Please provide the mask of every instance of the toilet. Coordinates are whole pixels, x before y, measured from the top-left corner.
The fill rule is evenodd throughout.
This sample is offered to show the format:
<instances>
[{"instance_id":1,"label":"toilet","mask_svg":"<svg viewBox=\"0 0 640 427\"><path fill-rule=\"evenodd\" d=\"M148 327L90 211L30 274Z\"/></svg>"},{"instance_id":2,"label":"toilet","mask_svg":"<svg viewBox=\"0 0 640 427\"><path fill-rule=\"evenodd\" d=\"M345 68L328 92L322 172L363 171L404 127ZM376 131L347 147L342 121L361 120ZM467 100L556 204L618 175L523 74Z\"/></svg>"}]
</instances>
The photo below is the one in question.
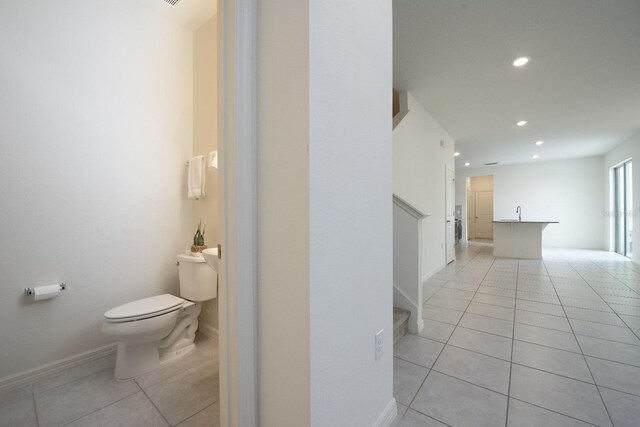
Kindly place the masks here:
<instances>
[{"instance_id":1,"label":"toilet","mask_svg":"<svg viewBox=\"0 0 640 427\"><path fill-rule=\"evenodd\" d=\"M131 378L155 369L168 362L181 358L195 350L195 333L198 327L198 317L202 309L201 302L216 298L217 294L217 273L205 260L203 256L194 256L187 253L177 255L181 298L168 294L159 295L130 302L105 311L102 332L110 336L117 342L115 377L122 380Z\"/></svg>"}]
</instances>

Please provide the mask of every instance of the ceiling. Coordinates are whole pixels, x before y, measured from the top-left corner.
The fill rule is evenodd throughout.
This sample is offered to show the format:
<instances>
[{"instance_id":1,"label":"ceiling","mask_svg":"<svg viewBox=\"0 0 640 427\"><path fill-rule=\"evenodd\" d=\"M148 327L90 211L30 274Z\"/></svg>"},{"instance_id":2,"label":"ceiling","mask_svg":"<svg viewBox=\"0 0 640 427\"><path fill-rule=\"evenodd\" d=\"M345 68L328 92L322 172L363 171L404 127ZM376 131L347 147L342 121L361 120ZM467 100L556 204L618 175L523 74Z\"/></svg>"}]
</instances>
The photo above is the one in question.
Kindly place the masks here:
<instances>
[{"instance_id":1,"label":"ceiling","mask_svg":"<svg viewBox=\"0 0 640 427\"><path fill-rule=\"evenodd\" d=\"M399 90L408 90L456 140L456 148L461 154L456 160L456 168L463 168L466 161L476 168L490 162L509 164L598 155L602 155L640 129L640 1L636 0L394 0L394 87ZM526 66L517 69L510 64L519 56L528 56L532 58ZM514 123L523 119L529 122L520 128ZM538 139L545 142L539 147L534 144Z\"/></svg>"},{"instance_id":2,"label":"ceiling","mask_svg":"<svg viewBox=\"0 0 640 427\"><path fill-rule=\"evenodd\" d=\"M199 28L217 13L217 0L179 0L178 4L172 5L163 0L135 0L140 4L153 10L162 15L171 21L193 32Z\"/></svg>"}]
</instances>

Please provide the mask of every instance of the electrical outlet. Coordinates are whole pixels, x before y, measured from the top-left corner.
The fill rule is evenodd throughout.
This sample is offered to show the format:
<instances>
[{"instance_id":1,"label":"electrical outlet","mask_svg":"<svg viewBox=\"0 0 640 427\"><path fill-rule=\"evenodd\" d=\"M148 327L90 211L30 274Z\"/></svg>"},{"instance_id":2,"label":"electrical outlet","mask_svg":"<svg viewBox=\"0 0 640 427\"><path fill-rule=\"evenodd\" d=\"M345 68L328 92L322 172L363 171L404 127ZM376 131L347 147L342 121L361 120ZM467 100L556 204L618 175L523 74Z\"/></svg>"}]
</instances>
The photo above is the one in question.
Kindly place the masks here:
<instances>
[{"instance_id":1,"label":"electrical outlet","mask_svg":"<svg viewBox=\"0 0 640 427\"><path fill-rule=\"evenodd\" d=\"M376 361L382 358L384 345L384 331L382 328L380 331L375 334L375 359Z\"/></svg>"}]
</instances>

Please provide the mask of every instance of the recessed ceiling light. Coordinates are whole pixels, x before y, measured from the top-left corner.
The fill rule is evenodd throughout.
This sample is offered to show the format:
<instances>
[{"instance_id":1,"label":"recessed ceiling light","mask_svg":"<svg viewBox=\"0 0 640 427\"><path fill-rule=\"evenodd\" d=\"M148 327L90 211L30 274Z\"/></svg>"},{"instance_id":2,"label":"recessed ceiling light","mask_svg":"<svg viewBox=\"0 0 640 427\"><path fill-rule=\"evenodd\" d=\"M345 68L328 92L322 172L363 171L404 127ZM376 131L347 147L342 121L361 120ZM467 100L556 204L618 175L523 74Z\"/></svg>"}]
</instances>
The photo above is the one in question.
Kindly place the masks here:
<instances>
[{"instance_id":1,"label":"recessed ceiling light","mask_svg":"<svg viewBox=\"0 0 640 427\"><path fill-rule=\"evenodd\" d=\"M532 157L533 159L537 159L540 157L537 155L533 155Z\"/></svg>"},{"instance_id":2,"label":"recessed ceiling light","mask_svg":"<svg viewBox=\"0 0 640 427\"><path fill-rule=\"evenodd\" d=\"M463 165L467 166L470 166L470 162L467 162Z\"/></svg>"},{"instance_id":3,"label":"recessed ceiling light","mask_svg":"<svg viewBox=\"0 0 640 427\"><path fill-rule=\"evenodd\" d=\"M527 124L528 122L525 120L521 120L516 123L517 125L517 126L521 127Z\"/></svg>"},{"instance_id":4,"label":"recessed ceiling light","mask_svg":"<svg viewBox=\"0 0 640 427\"><path fill-rule=\"evenodd\" d=\"M513 61L513 66L517 67L521 67L525 65L529 62L530 58L528 57L519 57Z\"/></svg>"},{"instance_id":5,"label":"recessed ceiling light","mask_svg":"<svg viewBox=\"0 0 640 427\"><path fill-rule=\"evenodd\" d=\"M454 156L456 156L456 157L460 155L462 153L458 152L454 152Z\"/></svg>"},{"instance_id":6,"label":"recessed ceiling light","mask_svg":"<svg viewBox=\"0 0 640 427\"><path fill-rule=\"evenodd\" d=\"M544 144L544 141L540 140L538 141L537 142L536 140L535 145L539 146Z\"/></svg>"}]
</instances>

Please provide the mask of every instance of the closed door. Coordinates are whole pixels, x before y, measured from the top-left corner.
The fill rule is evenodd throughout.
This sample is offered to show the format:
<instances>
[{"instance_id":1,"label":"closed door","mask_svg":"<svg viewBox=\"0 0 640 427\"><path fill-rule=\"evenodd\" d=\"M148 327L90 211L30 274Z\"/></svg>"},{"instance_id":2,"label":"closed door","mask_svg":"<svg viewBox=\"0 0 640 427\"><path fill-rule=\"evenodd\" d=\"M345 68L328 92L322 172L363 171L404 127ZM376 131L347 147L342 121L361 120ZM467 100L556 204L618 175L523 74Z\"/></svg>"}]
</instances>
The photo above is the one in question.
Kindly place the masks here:
<instances>
[{"instance_id":1,"label":"closed door","mask_svg":"<svg viewBox=\"0 0 640 427\"><path fill-rule=\"evenodd\" d=\"M475 193L475 238L492 239L493 237L493 191L479 191Z\"/></svg>"},{"instance_id":2,"label":"closed door","mask_svg":"<svg viewBox=\"0 0 640 427\"><path fill-rule=\"evenodd\" d=\"M445 180L446 185L445 192L446 235L445 249L446 253L446 262L447 264L455 260L455 208L454 195L455 181L454 172L446 167Z\"/></svg>"},{"instance_id":3,"label":"closed door","mask_svg":"<svg viewBox=\"0 0 640 427\"><path fill-rule=\"evenodd\" d=\"M467 239L470 240L475 238L475 199L472 191L467 191Z\"/></svg>"}]
</instances>

